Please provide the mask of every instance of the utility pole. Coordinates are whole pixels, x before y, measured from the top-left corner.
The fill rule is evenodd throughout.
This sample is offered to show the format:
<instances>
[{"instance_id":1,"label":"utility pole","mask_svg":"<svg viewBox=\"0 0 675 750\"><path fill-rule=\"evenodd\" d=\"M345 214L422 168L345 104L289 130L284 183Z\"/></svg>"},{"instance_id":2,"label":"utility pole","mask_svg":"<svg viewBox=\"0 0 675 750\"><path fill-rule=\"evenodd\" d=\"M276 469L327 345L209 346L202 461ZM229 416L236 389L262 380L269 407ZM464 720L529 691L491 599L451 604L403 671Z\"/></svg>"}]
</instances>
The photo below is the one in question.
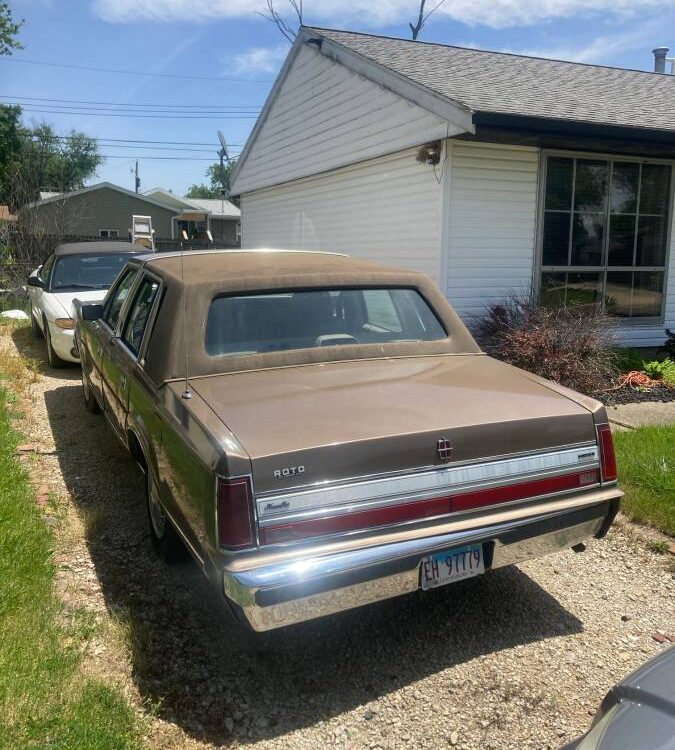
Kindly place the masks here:
<instances>
[{"instance_id":1,"label":"utility pole","mask_svg":"<svg viewBox=\"0 0 675 750\"><path fill-rule=\"evenodd\" d=\"M138 158L135 163L135 193L138 194L140 190L140 185L141 183L139 175L138 162Z\"/></svg>"},{"instance_id":2,"label":"utility pole","mask_svg":"<svg viewBox=\"0 0 675 750\"><path fill-rule=\"evenodd\" d=\"M222 148L217 152L220 160L221 203L224 207L224 201L228 192L228 187L226 183L224 167L224 161L227 160L229 166L230 159L225 138L221 131L218 131L217 134Z\"/></svg>"}]
</instances>

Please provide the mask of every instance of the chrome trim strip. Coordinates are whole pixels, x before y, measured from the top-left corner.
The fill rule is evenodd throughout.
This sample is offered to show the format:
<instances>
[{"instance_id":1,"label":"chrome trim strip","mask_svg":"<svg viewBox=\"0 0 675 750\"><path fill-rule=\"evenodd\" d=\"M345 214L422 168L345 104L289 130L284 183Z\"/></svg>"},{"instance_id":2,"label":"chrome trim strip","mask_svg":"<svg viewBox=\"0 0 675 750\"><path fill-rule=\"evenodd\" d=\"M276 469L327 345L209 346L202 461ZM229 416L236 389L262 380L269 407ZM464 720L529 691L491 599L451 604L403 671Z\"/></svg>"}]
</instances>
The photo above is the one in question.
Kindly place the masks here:
<instances>
[{"instance_id":1,"label":"chrome trim strip","mask_svg":"<svg viewBox=\"0 0 675 750\"><path fill-rule=\"evenodd\" d=\"M423 497L436 497L466 489L485 486L514 479L537 478L543 474L560 470L594 468L599 467L599 450L596 444L583 447L500 460L450 466L429 471L405 474L398 477L369 480L338 486L331 485L298 492L287 492L256 498L259 522L263 525L269 525L268 518L279 524L282 518L293 516L302 511L333 508L368 502L400 502Z\"/></svg>"},{"instance_id":2,"label":"chrome trim strip","mask_svg":"<svg viewBox=\"0 0 675 750\"><path fill-rule=\"evenodd\" d=\"M549 448L518 452L491 455L463 461L453 462L452 466L467 466L505 459L515 458L546 454L553 452L571 450L597 446L597 442L592 440L582 442L565 444ZM391 478L441 469L448 467L435 464L428 464L422 466L405 468L396 471L382 472L351 476L344 479L337 479L330 484L335 487L348 485L367 480ZM284 485L283 494L288 494L325 487L327 481L317 481L300 485ZM281 490L274 489L259 492L256 496L262 499L277 496Z\"/></svg>"}]
</instances>

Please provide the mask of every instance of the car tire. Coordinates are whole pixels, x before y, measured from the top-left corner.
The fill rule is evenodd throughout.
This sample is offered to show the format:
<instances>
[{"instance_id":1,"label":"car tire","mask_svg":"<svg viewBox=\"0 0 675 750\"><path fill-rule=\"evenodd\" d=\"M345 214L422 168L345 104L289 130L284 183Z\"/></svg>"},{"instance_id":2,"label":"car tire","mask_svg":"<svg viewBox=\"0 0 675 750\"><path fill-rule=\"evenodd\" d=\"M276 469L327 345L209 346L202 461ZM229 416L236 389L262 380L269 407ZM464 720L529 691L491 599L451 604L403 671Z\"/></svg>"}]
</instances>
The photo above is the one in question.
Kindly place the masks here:
<instances>
[{"instance_id":1,"label":"car tire","mask_svg":"<svg viewBox=\"0 0 675 750\"><path fill-rule=\"evenodd\" d=\"M47 323L46 319L43 319L48 361L50 367L57 369L66 367L68 363L58 356L53 347L51 340L51 336L48 323Z\"/></svg>"},{"instance_id":2,"label":"car tire","mask_svg":"<svg viewBox=\"0 0 675 750\"><path fill-rule=\"evenodd\" d=\"M86 374L83 362L82 367L82 382L83 400L85 408L92 414L101 414L101 409L95 397L91 387L89 376Z\"/></svg>"},{"instance_id":3,"label":"car tire","mask_svg":"<svg viewBox=\"0 0 675 750\"><path fill-rule=\"evenodd\" d=\"M40 338L44 335L31 309L31 332L35 338Z\"/></svg>"},{"instance_id":4,"label":"car tire","mask_svg":"<svg viewBox=\"0 0 675 750\"><path fill-rule=\"evenodd\" d=\"M180 538L171 521L161 505L157 483L150 470L146 468L146 504L151 540L154 548L160 558L169 563L175 562L185 557L186 551Z\"/></svg>"}]
</instances>

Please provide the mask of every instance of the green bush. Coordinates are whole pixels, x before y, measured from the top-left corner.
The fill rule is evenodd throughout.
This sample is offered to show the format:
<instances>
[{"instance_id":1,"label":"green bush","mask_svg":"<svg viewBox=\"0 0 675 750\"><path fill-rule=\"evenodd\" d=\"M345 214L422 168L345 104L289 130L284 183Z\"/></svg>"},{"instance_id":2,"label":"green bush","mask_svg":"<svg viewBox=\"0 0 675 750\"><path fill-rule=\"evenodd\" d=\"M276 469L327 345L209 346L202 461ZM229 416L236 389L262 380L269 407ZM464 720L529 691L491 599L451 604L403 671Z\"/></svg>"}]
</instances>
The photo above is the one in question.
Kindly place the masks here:
<instances>
[{"instance_id":1,"label":"green bush","mask_svg":"<svg viewBox=\"0 0 675 750\"><path fill-rule=\"evenodd\" d=\"M660 380L669 385L675 385L675 362L669 358L660 361L656 360L642 362L641 370L648 376L655 380Z\"/></svg>"}]
</instances>

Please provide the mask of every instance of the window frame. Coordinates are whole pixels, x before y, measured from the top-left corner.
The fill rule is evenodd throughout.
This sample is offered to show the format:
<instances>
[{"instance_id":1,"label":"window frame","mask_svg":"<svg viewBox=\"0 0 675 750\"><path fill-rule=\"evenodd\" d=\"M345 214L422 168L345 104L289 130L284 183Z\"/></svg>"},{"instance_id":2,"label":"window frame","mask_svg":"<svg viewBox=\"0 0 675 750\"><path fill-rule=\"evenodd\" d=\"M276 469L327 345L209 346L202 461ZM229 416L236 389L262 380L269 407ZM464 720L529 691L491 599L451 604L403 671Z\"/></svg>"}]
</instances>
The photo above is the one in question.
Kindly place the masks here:
<instances>
[{"instance_id":1,"label":"window frame","mask_svg":"<svg viewBox=\"0 0 675 750\"><path fill-rule=\"evenodd\" d=\"M663 288L660 315L656 316L628 317L612 317L620 326L652 326L664 324L668 293L669 268L673 227L675 219L675 160L662 159L602 152L555 149L541 149L540 154L537 196L538 203L537 207L535 257L533 268L532 290L536 300L540 299L542 273L598 273L604 275L602 294L604 299L607 272L663 272ZM612 174L614 162L626 162L642 164L653 164L670 167L670 179L666 221L664 266L609 266L607 262L610 233L607 226L603 240L603 255L605 263L599 266L551 266L543 264L543 242L548 157L560 157L572 159L602 160L610 162L608 174ZM608 205L607 216L612 214ZM611 197L608 192L608 202Z\"/></svg>"},{"instance_id":2,"label":"window frame","mask_svg":"<svg viewBox=\"0 0 675 750\"><path fill-rule=\"evenodd\" d=\"M134 295L136 286L141 275L141 267L132 263L127 263L120 271L117 278L102 302L103 314L100 320L102 324L113 336L118 337L120 329L120 321L124 320L126 316L125 309L128 305L129 301ZM127 273L134 273L135 277L130 287L127 295L120 308L114 329L110 324L107 317L112 301Z\"/></svg>"},{"instance_id":3,"label":"window frame","mask_svg":"<svg viewBox=\"0 0 675 750\"><path fill-rule=\"evenodd\" d=\"M119 229L114 229L98 228L98 237L104 239L119 239ZM105 235L101 234L105 231Z\"/></svg>"},{"instance_id":4,"label":"window frame","mask_svg":"<svg viewBox=\"0 0 675 750\"><path fill-rule=\"evenodd\" d=\"M133 360L143 364L145 352L150 333L152 329L163 290L162 280L157 275L142 270L129 292L130 301L124 305L120 314L121 323L118 329L118 338L120 343L125 349ZM141 339L137 352L132 349L129 343L125 338L125 333L130 316L145 280L157 284L157 290L150 307Z\"/></svg>"}]
</instances>

